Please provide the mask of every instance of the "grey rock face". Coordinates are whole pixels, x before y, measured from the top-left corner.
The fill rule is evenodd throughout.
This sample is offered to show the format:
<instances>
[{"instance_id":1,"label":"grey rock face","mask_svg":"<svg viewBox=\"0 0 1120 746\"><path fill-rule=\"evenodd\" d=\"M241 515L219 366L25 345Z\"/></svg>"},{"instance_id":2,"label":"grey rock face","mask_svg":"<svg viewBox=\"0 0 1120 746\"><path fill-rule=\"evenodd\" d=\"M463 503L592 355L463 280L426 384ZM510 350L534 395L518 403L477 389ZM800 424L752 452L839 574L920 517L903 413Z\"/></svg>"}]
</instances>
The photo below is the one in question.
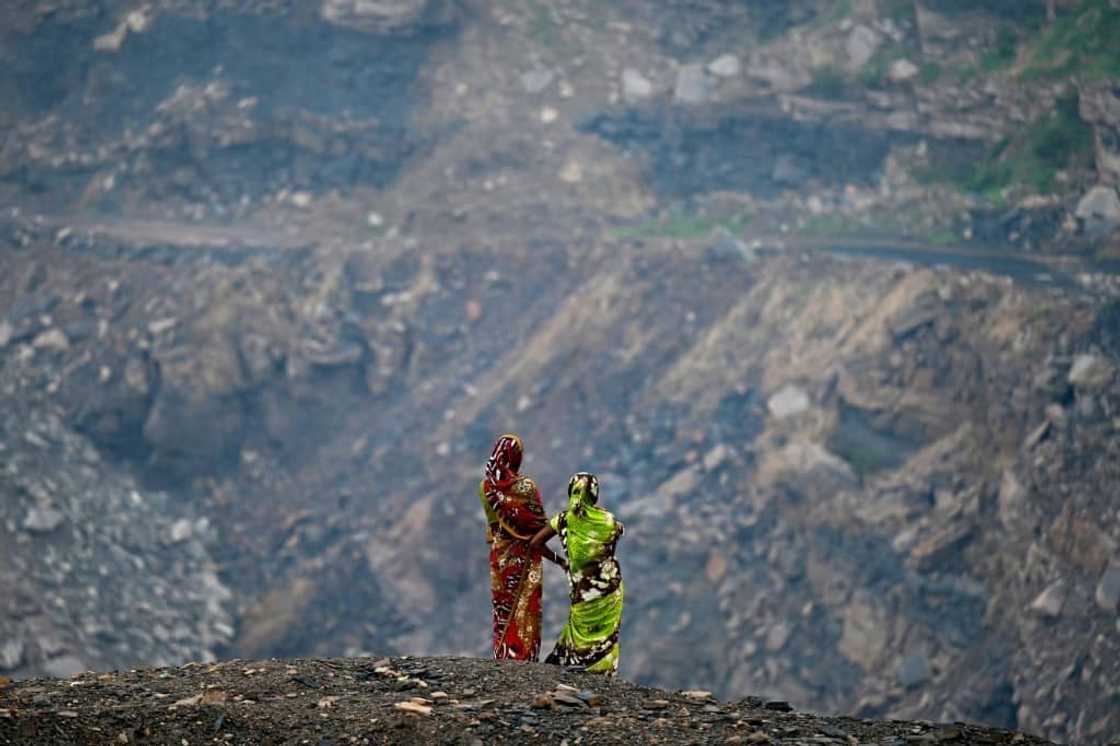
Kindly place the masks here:
<instances>
[{"instance_id":1,"label":"grey rock face","mask_svg":"<svg viewBox=\"0 0 1120 746\"><path fill-rule=\"evenodd\" d=\"M908 688L919 686L930 678L932 671L928 660L925 656L916 654L908 656L901 661L897 672L899 683Z\"/></svg>"},{"instance_id":2,"label":"grey rock face","mask_svg":"<svg viewBox=\"0 0 1120 746\"><path fill-rule=\"evenodd\" d=\"M1116 611L1120 603L1120 562L1114 562L1103 573L1096 589L1095 598L1097 605L1103 610L1109 612Z\"/></svg>"}]
</instances>

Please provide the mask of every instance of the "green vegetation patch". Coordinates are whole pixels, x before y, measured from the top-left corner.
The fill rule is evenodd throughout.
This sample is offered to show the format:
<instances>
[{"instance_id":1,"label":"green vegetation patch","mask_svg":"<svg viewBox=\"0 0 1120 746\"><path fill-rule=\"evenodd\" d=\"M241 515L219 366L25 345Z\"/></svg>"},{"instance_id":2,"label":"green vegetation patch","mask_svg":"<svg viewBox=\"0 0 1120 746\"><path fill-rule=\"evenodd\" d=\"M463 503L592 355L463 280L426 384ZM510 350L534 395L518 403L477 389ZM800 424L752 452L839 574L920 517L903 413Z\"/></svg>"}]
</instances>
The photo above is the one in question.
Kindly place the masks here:
<instances>
[{"instance_id":1,"label":"green vegetation patch","mask_svg":"<svg viewBox=\"0 0 1120 746\"><path fill-rule=\"evenodd\" d=\"M688 240L706 237L718 228L724 228L734 233L743 230L751 221L750 215L742 215L726 218L716 218L691 214L681 210L673 210L657 218L630 225L613 228L609 232L610 237L618 239L659 237L680 240Z\"/></svg>"},{"instance_id":2,"label":"green vegetation patch","mask_svg":"<svg viewBox=\"0 0 1120 746\"><path fill-rule=\"evenodd\" d=\"M830 214L810 215L806 216L799 227L799 232L805 235L833 237L854 236L870 233L870 229L857 218L837 213Z\"/></svg>"},{"instance_id":3,"label":"green vegetation patch","mask_svg":"<svg viewBox=\"0 0 1120 746\"><path fill-rule=\"evenodd\" d=\"M1005 24L1000 27L997 32L994 46L988 50L982 55L980 65L985 72L991 73L1007 67L1015 60L1019 45L1019 36L1011 26Z\"/></svg>"},{"instance_id":4,"label":"green vegetation patch","mask_svg":"<svg viewBox=\"0 0 1120 746\"><path fill-rule=\"evenodd\" d=\"M851 0L833 0L828 9L817 15L809 25L811 29L816 30L829 28L838 24L843 20L852 14L852 4Z\"/></svg>"},{"instance_id":5,"label":"green vegetation patch","mask_svg":"<svg viewBox=\"0 0 1120 746\"><path fill-rule=\"evenodd\" d=\"M915 174L921 181L950 183L962 191L983 195L995 202L1002 202L1002 192L1008 188L1017 187L1044 194L1054 191L1057 173L1066 168L1091 165L1093 154L1092 128L1079 117L1077 95L1058 100L1055 110L1009 138L1004 138L985 153L970 152L966 149L957 149L957 156L931 154L931 166Z\"/></svg>"},{"instance_id":6,"label":"green vegetation patch","mask_svg":"<svg viewBox=\"0 0 1120 746\"><path fill-rule=\"evenodd\" d=\"M942 68L938 63L930 61L924 63L920 66L918 78L919 82L925 85L929 85L937 81L940 77L942 73Z\"/></svg>"},{"instance_id":7,"label":"green vegetation patch","mask_svg":"<svg viewBox=\"0 0 1120 746\"><path fill-rule=\"evenodd\" d=\"M898 24L903 27L916 25L917 20L916 7L914 0L884 0L883 5L883 13Z\"/></svg>"},{"instance_id":8,"label":"green vegetation patch","mask_svg":"<svg viewBox=\"0 0 1120 746\"><path fill-rule=\"evenodd\" d=\"M1091 78L1120 76L1120 11L1107 0L1083 0L1076 11L1060 17L1051 24L1041 29L1037 38L1031 46L1029 63L1023 73L1024 77L1060 77L1073 74Z\"/></svg>"}]
</instances>

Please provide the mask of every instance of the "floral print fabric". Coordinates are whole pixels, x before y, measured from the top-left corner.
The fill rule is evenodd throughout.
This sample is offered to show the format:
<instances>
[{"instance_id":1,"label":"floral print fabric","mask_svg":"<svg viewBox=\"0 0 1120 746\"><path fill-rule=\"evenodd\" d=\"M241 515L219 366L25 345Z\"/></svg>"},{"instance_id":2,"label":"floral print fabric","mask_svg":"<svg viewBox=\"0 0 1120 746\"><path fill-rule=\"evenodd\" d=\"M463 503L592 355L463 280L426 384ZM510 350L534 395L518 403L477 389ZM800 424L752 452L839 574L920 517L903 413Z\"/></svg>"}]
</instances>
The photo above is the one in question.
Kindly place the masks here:
<instances>
[{"instance_id":1,"label":"floral print fabric","mask_svg":"<svg viewBox=\"0 0 1120 746\"><path fill-rule=\"evenodd\" d=\"M611 513L596 506L598 494L598 482L594 475L579 473L569 483L569 509L554 517L549 523L560 537L569 561L568 576L571 606L569 616L554 650L546 662L581 668L594 672L615 673L618 667L620 650L619 639L624 593L621 571L615 555L617 543L624 531L623 525Z\"/></svg>"},{"instance_id":2,"label":"floral print fabric","mask_svg":"<svg viewBox=\"0 0 1120 746\"><path fill-rule=\"evenodd\" d=\"M540 554L530 549L529 540L547 523L539 491L532 479L518 474L521 458L521 442L514 435L499 437L485 470L486 476L480 484L480 497L487 520L487 539L490 544L490 566L493 634L492 645L494 658L534 661L538 659L541 640L540 624L541 614L542 574Z\"/></svg>"}]
</instances>

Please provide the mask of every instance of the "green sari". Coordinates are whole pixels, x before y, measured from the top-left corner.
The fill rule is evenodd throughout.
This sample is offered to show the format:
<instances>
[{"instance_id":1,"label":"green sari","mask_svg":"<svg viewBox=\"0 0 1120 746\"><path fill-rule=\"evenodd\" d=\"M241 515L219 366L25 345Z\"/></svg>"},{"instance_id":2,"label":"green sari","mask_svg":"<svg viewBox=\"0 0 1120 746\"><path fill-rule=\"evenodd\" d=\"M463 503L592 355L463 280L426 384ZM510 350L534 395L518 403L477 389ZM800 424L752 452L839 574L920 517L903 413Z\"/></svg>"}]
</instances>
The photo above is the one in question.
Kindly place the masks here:
<instances>
[{"instance_id":1,"label":"green sari","mask_svg":"<svg viewBox=\"0 0 1120 746\"><path fill-rule=\"evenodd\" d=\"M582 668L588 671L612 674L617 671L620 651L619 639L624 593L620 567L614 555L617 543L624 530L623 525L609 512L596 506L598 495L598 480L593 474L579 473L570 479L568 509L552 518L550 525L562 541L569 563L568 574L571 606L568 619L552 652L545 662Z\"/></svg>"}]
</instances>

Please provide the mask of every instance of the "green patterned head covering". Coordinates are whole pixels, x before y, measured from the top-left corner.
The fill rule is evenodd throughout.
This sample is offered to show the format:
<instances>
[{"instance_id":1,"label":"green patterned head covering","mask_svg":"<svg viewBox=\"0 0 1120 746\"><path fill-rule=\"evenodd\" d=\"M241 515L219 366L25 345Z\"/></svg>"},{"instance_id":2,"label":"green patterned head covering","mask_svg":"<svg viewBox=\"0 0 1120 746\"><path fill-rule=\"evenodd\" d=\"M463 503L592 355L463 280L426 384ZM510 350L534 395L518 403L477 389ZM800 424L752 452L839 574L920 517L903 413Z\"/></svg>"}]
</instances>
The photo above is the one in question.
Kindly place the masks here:
<instances>
[{"instance_id":1,"label":"green patterned head covering","mask_svg":"<svg viewBox=\"0 0 1120 746\"><path fill-rule=\"evenodd\" d=\"M565 516L566 526L566 548L572 568L577 569L590 560L599 558L603 554L604 546L614 537L616 523L612 514L596 505L598 498L598 478L590 473L580 472L571 477L568 488L568 509Z\"/></svg>"},{"instance_id":2,"label":"green patterned head covering","mask_svg":"<svg viewBox=\"0 0 1120 746\"><path fill-rule=\"evenodd\" d=\"M598 480L595 475L584 472L575 473L570 479L568 486L568 512L578 512L583 513L597 504L598 498Z\"/></svg>"}]
</instances>

